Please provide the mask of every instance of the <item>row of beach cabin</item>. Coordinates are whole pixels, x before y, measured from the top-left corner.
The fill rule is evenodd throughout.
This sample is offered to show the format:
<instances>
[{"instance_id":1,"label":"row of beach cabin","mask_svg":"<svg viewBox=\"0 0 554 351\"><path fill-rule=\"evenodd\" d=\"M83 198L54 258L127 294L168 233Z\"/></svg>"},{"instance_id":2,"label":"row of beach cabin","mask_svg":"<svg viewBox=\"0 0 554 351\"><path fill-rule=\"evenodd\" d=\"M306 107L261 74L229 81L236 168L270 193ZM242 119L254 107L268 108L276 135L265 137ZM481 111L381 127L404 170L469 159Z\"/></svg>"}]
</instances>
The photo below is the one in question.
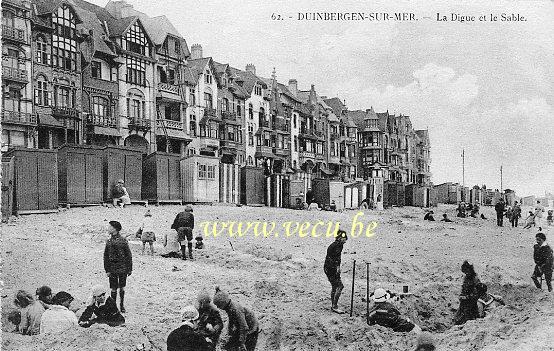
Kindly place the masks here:
<instances>
[{"instance_id":1,"label":"row of beach cabin","mask_svg":"<svg viewBox=\"0 0 554 351\"><path fill-rule=\"evenodd\" d=\"M241 204L254 206L293 207L299 202L304 202L310 190L313 194L314 201L324 206L334 201L338 209L357 208L365 198L378 207L406 206L432 207L437 203L436 190L431 186L409 185L378 179L348 183L326 179L313 179L310 173L279 174L265 175L262 168L221 163L217 157L198 155L185 157L159 152L146 155L140 150L118 146L99 147L86 145L66 144L55 150L16 148L9 151L2 157L2 209L4 217L13 213L22 214L57 211L60 206L77 206L96 205L111 201L111 192L117 180L122 179L133 202L166 203L218 203Z\"/></svg>"}]
</instances>

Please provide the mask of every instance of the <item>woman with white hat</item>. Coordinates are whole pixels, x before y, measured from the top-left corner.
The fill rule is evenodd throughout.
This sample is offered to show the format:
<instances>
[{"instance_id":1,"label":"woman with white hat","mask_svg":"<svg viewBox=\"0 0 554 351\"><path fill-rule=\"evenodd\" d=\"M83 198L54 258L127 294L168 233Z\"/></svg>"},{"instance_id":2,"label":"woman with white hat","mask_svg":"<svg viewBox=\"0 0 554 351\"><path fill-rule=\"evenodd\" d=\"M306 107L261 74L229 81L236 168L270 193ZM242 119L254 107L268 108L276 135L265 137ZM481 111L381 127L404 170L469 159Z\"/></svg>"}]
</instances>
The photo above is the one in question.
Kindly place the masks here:
<instances>
[{"instance_id":1,"label":"woman with white hat","mask_svg":"<svg viewBox=\"0 0 554 351\"><path fill-rule=\"evenodd\" d=\"M377 324L392 329L396 332L408 332L413 331L417 333L421 332L421 328L412 322L407 318L402 317L400 311L390 302L391 294L383 288L377 288L372 295L372 297L374 304L369 313L368 318L370 325Z\"/></svg>"}]
</instances>

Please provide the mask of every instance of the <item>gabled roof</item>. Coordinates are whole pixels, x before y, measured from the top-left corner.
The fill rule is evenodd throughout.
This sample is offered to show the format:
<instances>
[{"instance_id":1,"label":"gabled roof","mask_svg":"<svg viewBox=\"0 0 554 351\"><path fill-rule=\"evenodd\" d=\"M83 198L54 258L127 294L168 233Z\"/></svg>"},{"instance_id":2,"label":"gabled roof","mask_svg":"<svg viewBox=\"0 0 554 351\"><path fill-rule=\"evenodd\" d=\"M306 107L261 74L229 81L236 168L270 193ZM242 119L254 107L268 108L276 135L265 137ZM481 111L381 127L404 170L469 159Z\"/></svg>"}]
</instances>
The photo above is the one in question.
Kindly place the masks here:
<instances>
[{"instance_id":1,"label":"gabled roof","mask_svg":"<svg viewBox=\"0 0 554 351\"><path fill-rule=\"evenodd\" d=\"M250 97L250 93L247 92L245 88L241 87L234 79L239 78L235 73L237 69L232 70L229 64L223 64L213 61L216 76L221 87L222 81L222 75L227 73L232 82L227 82L229 88L235 96L246 99Z\"/></svg>"},{"instance_id":2,"label":"gabled roof","mask_svg":"<svg viewBox=\"0 0 554 351\"><path fill-rule=\"evenodd\" d=\"M352 111L347 111L345 116L342 120L344 124L348 127L358 127L363 128L364 126L364 121L366 118L367 113L365 111L361 110L356 110Z\"/></svg>"},{"instance_id":3,"label":"gabled roof","mask_svg":"<svg viewBox=\"0 0 554 351\"><path fill-rule=\"evenodd\" d=\"M33 0L33 4L35 4L37 9L37 14L40 16L53 13L61 6L64 4L68 5L75 10L76 4L71 0ZM77 24L83 21L77 13Z\"/></svg>"},{"instance_id":4,"label":"gabled roof","mask_svg":"<svg viewBox=\"0 0 554 351\"><path fill-rule=\"evenodd\" d=\"M206 57L208 58L203 58L191 60L187 60L187 64L185 67L185 81L190 84L196 85L200 76L203 72L206 66L210 64L215 71L211 57Z\"/></svg>"},{"instance_id":5,"label":"gabled roof","mask_svg":"<svg viewBox=\"0 0 554 351\"><path fill-rule=\"evenodd\" d=\"M256 84L262 85L262 88L267 88L268 86L265 81L261 78L248 71L244 71L231 67L230 68L231 72L242 80L243 83L242 86L248 94L252 94L253 89Z\"/></svg>"},{"instance_id":6,"label":"gabled roof","mask_svg":"<svg viewBox=\"0 0 554 351\"><path fill-rule=\"evenodd\" d=\"M324 99L325 103L332 108L334 113L338 116L340 116L346 108L346 107L343 103L338 97L333 97L335 98Z\"/></svg>"},{"instance_id":7,"label":"gabled roof","mask_svg":"<svg viewBox=\"0 0 554 351\"><path fill-rule=\"evenodd\" d=\"M339 123L340 121L338 117L332 112L330 112L328 116L328 121L334 123Z\"/></svg>"}]
</instances>

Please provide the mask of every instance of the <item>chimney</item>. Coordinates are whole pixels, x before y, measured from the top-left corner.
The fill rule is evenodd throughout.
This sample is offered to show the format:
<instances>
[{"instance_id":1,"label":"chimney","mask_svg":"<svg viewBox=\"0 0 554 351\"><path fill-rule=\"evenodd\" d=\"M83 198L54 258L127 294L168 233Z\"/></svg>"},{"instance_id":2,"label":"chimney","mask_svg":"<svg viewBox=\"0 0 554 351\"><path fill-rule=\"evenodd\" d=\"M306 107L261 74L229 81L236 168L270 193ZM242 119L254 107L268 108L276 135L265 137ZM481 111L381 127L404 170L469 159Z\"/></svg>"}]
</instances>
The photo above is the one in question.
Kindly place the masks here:
<instances>
[{"instance_id":1,"label":"chimney","mask_svg":"<svg viewBox=\"0 0 554 351\"><path fill-rule=\"evenodd\" d=\"M106 5L105 9L114 17L118 19L119 19L135 15L135 11L134 10L133 5L129 4L124 0L119 0L121 1L111 1Z\"/></svg>"},{"instance_id":2,"label":"chimney","mask_svg":"<svg viewBox=\"0 0 554 351\"><path fill-rule=\"evenodd\" d=\"M256 70L255 65L254 65L250 63L251 64L247 64L245 70L248 72L253 73L251 74L256 75Z\"/></svg>"},{"instance_id":3,"label":"chimney","mask_svg":"<svg viewBox=\"0 0 554 351\"><path fill-rule=\"evenodd\" d=\"M311 86L311 88L309 94L309 101L313 104L315 104L317 102L317 98L316 96L315 87L313 83Z\"/></svg>"},{"instance_id":4,"label":"chimney","mask_svg":"<svg viewBox=\"0 0 554 351\"><path fill-rule=\"evenodd\" d=\"M199 59L203 58L203 53L202 46L199 44L193 44L191 47L191 59Z\"/></svg>"},{"instance_id":5,"label":"chimney","mask_svg":"<svg viewBox=\"0 0 554 351\"><path fill-rule=\"evenodd\" d=\"M298 91L297 84L297 80L295 79L290 79L288 82L288 88L291 93L295 96L297 96Z\"/></svg>"}]
</instances>

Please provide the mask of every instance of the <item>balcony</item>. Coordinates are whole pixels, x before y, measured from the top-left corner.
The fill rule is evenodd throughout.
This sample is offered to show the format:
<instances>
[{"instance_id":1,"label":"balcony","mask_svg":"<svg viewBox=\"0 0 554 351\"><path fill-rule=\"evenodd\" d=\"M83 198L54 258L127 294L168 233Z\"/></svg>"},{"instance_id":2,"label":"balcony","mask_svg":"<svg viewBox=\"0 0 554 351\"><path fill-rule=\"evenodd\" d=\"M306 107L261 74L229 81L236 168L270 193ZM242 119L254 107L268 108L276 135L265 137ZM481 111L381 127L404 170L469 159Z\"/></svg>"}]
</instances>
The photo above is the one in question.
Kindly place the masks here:
<instances>
[{"instance_id":1,"label":"balcony","mask_svg":"<svg viewBox=\"0 0 554 351\"><path fill-rule=\"evenodd\" d=\"M232 121L236 121L237 117L237 113L232 111L221 111L221 114L222 120Z\"/></svg>"},{"instance_id":2,"label":"balcony","mask_svg":"<svg viewBox=\"0 0 554 351\"><path fill-rule=\"evenodd\" d=\"M147 131L151 129L151 121L148 119L132 117L128 117L129 121L128 124L128 128L130 129L134 129L143 131Z\"/></svg>"},{"instance_id":3,"label":"balcony","mask_svg":"<svg viewBox=\"0 0 554 351\"><path fill-rule=\"evenodd\" d=\"M31 124L36 124L37 122L37 116L30 113L21 112L17 111L12 111L2 110L2 122L5 123Z\"/></svg>"},{"instance_id":4,"label":"balcony","mask_svg":"<svg viewBox=\"0 0 554 351\"><path fill-rule=\"evenodd\" d=\"M262 157L266 157L273 158L274 156L272 147L268 146L264 146L258 145L257 147L256 145L256 150L255 157L259 158Z\"/></svg>"},{"instance_id":5,"label":"balcony","mask_svg":"<svg viewBox=\"0 0 554 351\"><path fill-rule=\"evenodd\" d=\"M104 116L88 115L87 120L87 124L91 126L95 126L109 128L117 128L117 119L116 117Z\"/></svg>"},{"instance_id":6,"label":"balcony","mask_svg":"<svg viewBox=\"0 0 554 351\"><path fill-rule=\"evenodd\" d=\"M316 153L315 157L316 159L316 160L320 161L324 161L325 157L326 156L322 153Z\"/></svg>"},{"instance_id":7,"label":"balcony","mask_svg":"<svg viewBox=\"0 0 554 351\"><path fill-rule=\"evenodd\" d=\"M71 107L59 106L54 106L56 107L52 107L52 115L56 117L67 118L78 118L79 116L79 111L76 109Z\"/></svg>"},{"instance_id":8,"label":"balcony","mask_svg":"<svg viewBox=\"0 0 554 351\"><path fill-rule=\"evenodd\" d=\"M316 156L314 152L302 151L301 152L300 150L299 155L300 158L316 160L315 159Z\"/></svg>"},{"instance_id":9,"label":"balcony","mask_svg":"<svg viewBox=\"0 0 554 351\"><path fill-rule=\"evenodd\" d=\"M336 132L331 132L330 134L330 138L331 140L335 140L339 139L339 134Z\"/></svg>"},{"instance_id":10,"label":"balcony","mask_svg":"<svg viewBox=\"0 0 554 351\"><path fill-rule=\"evenodd\" d=\"M207 148L212 149L218 149L220 144L220 143L219 139L209 137L205 136L201 136L200 139L200 148L205 149Z\"/></svg>"},{"instance_id":11,"label":"balcony","mask_svg":"<svg viewBox=\"0 0 554 351\"><path fill-rule=\"evenodd\" d=\"M25 31L8 25L2 25L2 38L5 39L11 40L26 44L27 43L25 35Z\"/></svg>"},{"instance_id":12,"label":"balcony","mask_svg":"<svg viewBox=\"0 0 554 351\"><path fill-rule=\"evenodd\" d=\"M2 78L7 80L16 81L14 82L28 83L28 80L27 71L21 69L9 67L3 67L2 70Z\"/></svg>"},{"instance_id":13,"label":"balcony","mask_svg":"<svg viewBox=\"0 0 554 351\"><path fill-rule=\"evenodd\" d=\"M259 120L259 128L270 128L270 122L268 121L263 120Z\"/></svg>"},{"instance_id":14,"label":"balcony","mask_svg":"<svg viewBox=\"0 0 554 351\"><path fill-rule=\"evenodd\" d=\"M274 154L282 157L286 157L290 155L290 151L289 149L285 149L276 147L272 149L272 150Z\"/></svg>"},{"instance_id":15,"label":"balcony","mask_svg":"<svg viewBox=\"0 0 554 351\"><path fill-rule=\"evenodd\" d=\"M184 125L184 123L180 121L171 120L165 119L157 119L156 122L156 126L160 128L164 128L176 130L183 131Z\"/></svg>"},{"instance_id":16,"label":"balcony","mask_svg":"<svg viewBox=\"0 0 554 351\"><path fill-rule=\"evenodd\" d=\"M167 83L158 83L158 97L164 99L162 98L166 98L172 100L182 100L178 86Z\"/></svg>"},{"instance_id":17,"label":"balcony","mask_svg":"<svg viewBox=\"0 0 554 351\"><path fill-rule=\"evenodd\" d=\"M290 126L285 122L287 121L277 120L275 124L274 125L276 130L283 132L289 133L290 131Z\"/></svg>"},{"instance_id":18,"label":"balcony","mask_svg":"<svg viewBox=\"0 0 554 351\"><path fill-rule=\"evenodd\" d=\"M339 156L329 156L329 163L335 164L339 164L340 163L340 159Z\"/></svg>"},{"instance_id":19,"label":"balcony","mask_svg":"<svg viewBox=\"0 0 554 351\"><path fill-rule=\"evenodd\" d=\"M373 150L378 150L382 148L381 145L375 144L368 143L370 144L361 145L362 149Z\"/></svg>"}]
</instances>

